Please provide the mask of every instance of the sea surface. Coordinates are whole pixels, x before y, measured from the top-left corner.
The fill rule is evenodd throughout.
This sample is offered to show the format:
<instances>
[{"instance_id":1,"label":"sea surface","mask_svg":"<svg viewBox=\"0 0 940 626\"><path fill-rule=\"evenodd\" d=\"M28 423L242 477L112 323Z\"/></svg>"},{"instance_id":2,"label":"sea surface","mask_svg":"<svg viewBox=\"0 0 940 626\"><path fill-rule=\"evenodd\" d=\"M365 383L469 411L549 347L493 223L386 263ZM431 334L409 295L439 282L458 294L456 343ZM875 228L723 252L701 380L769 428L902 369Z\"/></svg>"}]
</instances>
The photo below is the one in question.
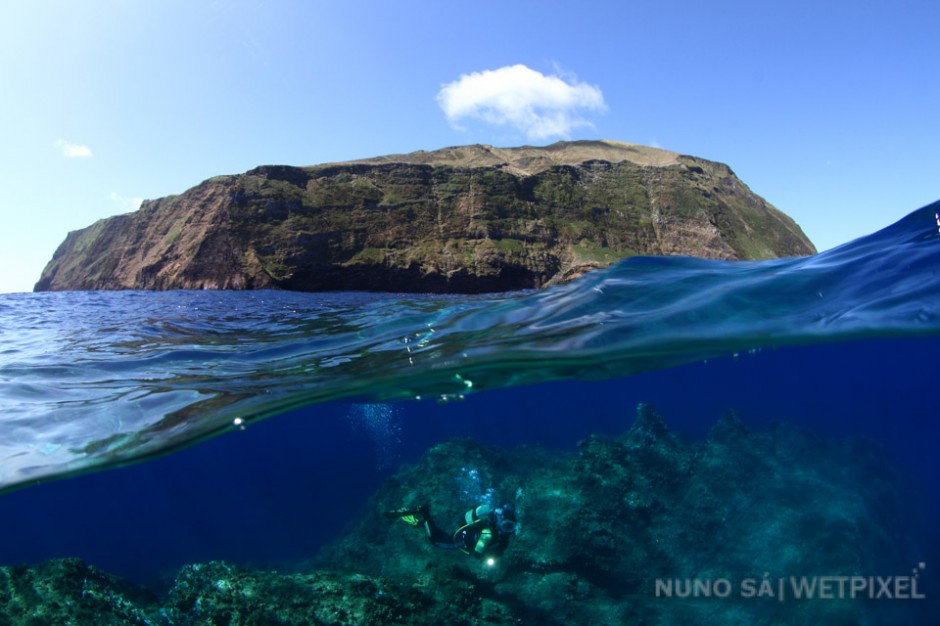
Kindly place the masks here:
<instances>
[{"instance_id":1,"label":"sea surface","mask_svg":"<svg viewBox=\"0 0 940 626\"><path fill-rule=\"evenodd\" d=\"M940 502L940 203L926 207L876 233L812 257L755 262L719 262L680 257L636 257L554 289L481 296L428 296L356 293L224 292L77 292L0 295L0 566L74 555L111 572L145 584L170 577L182 564L220 559L252 566L289 569L338 536L387 477L439 442L458 435L505 447L531 443L568 451L589 434L620 435L631 426L638 402L655 405L672 431L701 440L724 412L734 409L752 429L782 420L830 437L860 437L876 441L936 508Z\"/></svg>"}]
</instances>

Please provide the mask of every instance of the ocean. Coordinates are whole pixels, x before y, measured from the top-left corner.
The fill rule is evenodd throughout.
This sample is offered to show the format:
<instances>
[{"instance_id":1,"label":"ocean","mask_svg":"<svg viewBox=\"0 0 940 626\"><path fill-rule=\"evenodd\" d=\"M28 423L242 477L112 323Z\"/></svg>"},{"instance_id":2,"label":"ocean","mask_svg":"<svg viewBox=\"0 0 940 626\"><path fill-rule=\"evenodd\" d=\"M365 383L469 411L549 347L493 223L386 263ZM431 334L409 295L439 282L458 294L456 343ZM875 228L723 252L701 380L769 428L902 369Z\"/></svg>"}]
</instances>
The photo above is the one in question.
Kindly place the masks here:
<instances>
[{"instance_id":1,"label":"ocean","mask_svg":"<svg viewBox=\"0 0 940 626\"><path fill-rule=\"evenodd\" d=\"M143 620L107 623L212 623L203 604L171 609L160 599L178 585L180 567L221 561L253 572L280 572L284 576L330 570L405 582L411 571L357 557L349 544L367 542L387 560L420 558L421 577L444 580L451 575L480 590L460 623L575 623L536 586L555 575L576 592L566 602L592 606L611 623L940 623L936 523L939 511L940 202L864 238L812 257L736 263L682 257L633 257L572 283L539 291L473 296L260 292L62 292L0 295L0 567L71 558L150 589L157 597L141 604ZM378 502L436 487L435 503L453 502L452 517L492 494L514 502L522 521L504 556L500 578L478 570L473 561L422 542L421 533L372 520ZM678 471L639 484L642 473L660 471L645 459L636 419L654 406L668 431ZM721 440L714 429L721 419L733 414L747 444L722 457L728 464L720 480L696 497L690 488ZM543 523L539 514L568 518L546 503L549 465L570 495L569 509L604 512L593 525L572 534L569 525ZM843 577L830 598L811 600L779 597L792 581ZM604 547L567 553L602 523L621 524ZM420 623L429 613L367 618L352 613L331 623ZM765 513L708 517L735 497L767 507ZM775 602L757 596L748 604L747 580L770 580ZM472 441L503 460L470 460L470 452L445 442ZM701 583L697 600L667 594L666 584ZM584 459L597 459L593 441L619 447L604 452L608 470L589 469ZM433 465L434 450L464 450L468 458ZM418 468L435 467L411 492L403 480ZM630 554L619 560L594 563L590 550ZM630 467L633 478L598 492L596 482L613 481ZM231 609L227 623L265 623ZM17 594L0 584L0 615ZM697 552L725 530L734 541ZM877 578L891 579L891 597L877 596ZM621 534L653 533L647 543L626 543ZM657 499L637 518L634 504L641 496ZM690 509L717 523L705 533ZM467 476L488 476L467 496ZM560 470L545 459L582 459Z\"/></svg>"}]
</instances>

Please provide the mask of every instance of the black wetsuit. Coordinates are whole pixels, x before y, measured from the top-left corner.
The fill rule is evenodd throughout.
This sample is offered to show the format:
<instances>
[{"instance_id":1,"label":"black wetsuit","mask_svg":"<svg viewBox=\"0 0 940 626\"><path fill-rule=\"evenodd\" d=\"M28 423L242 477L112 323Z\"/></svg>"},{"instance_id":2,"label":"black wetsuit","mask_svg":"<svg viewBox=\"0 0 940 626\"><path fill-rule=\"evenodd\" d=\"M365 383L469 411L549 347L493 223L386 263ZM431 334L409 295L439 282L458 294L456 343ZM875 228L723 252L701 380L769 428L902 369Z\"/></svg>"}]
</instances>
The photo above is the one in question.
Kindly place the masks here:
<instances>
[{"instance_id":1,"label":"black wetsuit","mask_svg":"<svg viewBox=\"0 0 940 626\"><path fill-rule=\"evenodd\" d=\"M479 557L497 555L503 552L508 544L509 537L512 533L501 532L496 523L496 515L487 506L485 512L479 511L485 507L477 507L468 512L465 518L466 522L453 533L448 533L439 527L430 516L429 509L426 505L417 509L423 520L429 542L436 546L445 549L459 549L471 555Z\"/></svg>"}]
</instances>

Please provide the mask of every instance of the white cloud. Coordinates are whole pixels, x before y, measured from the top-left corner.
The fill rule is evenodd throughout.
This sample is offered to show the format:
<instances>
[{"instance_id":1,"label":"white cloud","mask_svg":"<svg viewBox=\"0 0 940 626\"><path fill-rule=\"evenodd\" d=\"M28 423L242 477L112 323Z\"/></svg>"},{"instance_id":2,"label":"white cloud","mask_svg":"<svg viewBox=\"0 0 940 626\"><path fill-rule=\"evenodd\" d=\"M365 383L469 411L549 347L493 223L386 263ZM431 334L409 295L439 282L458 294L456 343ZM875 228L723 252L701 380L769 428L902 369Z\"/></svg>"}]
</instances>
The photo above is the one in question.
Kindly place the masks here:
<instances>
[{"instance_id":1,"label":"white cloud","mask_svg":"<svg viewBox=\"0 0 940 626\"><path fill-rule=\"evenodd\" d=\"M579 82L571 76L545 75L520 64L462 75L459 80L444 85L437 95L437 101L449 121L456 126L464 119L478 119L497 126L509 125L519 129L532 139L544 139L554 136L567 137L574 128L592 125L578 111L604 111L606 107L601 90L596 86Z\"/></svg>"},{"instance_id":2,"label":"white cloud","mask_svg":"<svg viewBox=\"0 0 940 626\"><path fill-rule=\"evenodd\" d=\"M89 158L93 156L90 148L86 146L78 144L74 144L64 140L60 139L55 142L55 144L66 158Z\"/></svg>"},{"instance_id":3,"label":"white cloud","mask_svg":"<svg viewBox=\"0 0 940 626\"><path fill-rule=\"evenodd\" d=\"M116 192L111 192L108 197L113 202L121 206L122 210L135 210L139 209L143 201L143 198L135 197L125 197L120 195Z\"/></svg>"}]
</instances>

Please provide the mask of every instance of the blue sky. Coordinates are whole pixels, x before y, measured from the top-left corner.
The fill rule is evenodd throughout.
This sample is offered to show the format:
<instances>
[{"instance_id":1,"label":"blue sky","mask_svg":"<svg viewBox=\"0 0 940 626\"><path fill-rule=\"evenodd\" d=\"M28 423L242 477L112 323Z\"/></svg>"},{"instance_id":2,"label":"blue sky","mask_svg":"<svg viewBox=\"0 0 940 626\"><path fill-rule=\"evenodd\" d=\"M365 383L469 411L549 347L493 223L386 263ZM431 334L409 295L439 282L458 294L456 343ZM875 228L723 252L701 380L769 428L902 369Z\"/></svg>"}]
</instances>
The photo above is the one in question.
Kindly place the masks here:
<instances>
[{"instance_id":1,"label":"blue sky","mask_svg":"<svg viewBox=\"0 0 940 626\"><path fill-rule=\"evenodd\" d=\"M310 164L471 143L544 145L560 139L603 138L656 146L729 164L753 190L795 218L821 250L882 228L940 196L940 122L940 4L934 0L879 2L633 2L509 2L313 2L87 0L4 2L0 11L0 268L0 292L29 291L65 234L106 216L131 211L141 199L179 193L213 175L242 172L262 163Z\"/></svg>"}]
</instances>

